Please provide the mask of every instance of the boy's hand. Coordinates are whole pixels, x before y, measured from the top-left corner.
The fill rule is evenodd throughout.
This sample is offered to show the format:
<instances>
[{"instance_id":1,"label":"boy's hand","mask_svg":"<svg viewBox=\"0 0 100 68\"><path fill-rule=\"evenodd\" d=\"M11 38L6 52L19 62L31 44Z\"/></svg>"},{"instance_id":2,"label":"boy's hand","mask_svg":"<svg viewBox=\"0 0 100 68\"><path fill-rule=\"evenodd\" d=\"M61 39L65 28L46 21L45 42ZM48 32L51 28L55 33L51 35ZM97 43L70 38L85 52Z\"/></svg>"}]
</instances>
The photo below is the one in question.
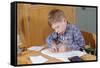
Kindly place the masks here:
<instances>
[{"instance_id":1,"label":"boy's hand","mask_svg":"<svg viewBox=\"0 0 100 68\"><path fill-rule=\"evenodd\" d=\"M58 48L55 46L57 46L55 42L53 42L51 46L51 52L58 52Z\"/></svg>"},{"instance_id":2,"label":"boy's hand","mask_svg":"<svg viewBox=\"0 0 100 68\"><path fill-rule=\"evenodd\" d=\"M58 52L58 50L56 46L52 46L51 51L51 52L55 53L53 52Z\"/></svg>"},{"instance_id":3,"label":"boy's hand","mask_svg":"<svg viewBox=\"0 0 100 68\"><path fill-rule=\"evenodd\" d=\"M58 52L65 52L71 50L68 48L66 48L64 44L61 44L61 45L58 50L60 51Z\"/></svg>"}]
</instances>

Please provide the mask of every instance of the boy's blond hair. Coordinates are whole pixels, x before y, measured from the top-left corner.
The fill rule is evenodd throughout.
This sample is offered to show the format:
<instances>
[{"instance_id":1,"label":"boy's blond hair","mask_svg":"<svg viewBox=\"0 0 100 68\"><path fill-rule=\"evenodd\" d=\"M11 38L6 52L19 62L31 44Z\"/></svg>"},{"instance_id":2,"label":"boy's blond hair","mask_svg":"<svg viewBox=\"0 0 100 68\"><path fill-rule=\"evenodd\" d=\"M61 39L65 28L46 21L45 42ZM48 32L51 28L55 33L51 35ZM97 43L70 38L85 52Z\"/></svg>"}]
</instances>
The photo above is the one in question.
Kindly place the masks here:
<instances>
[{"instance_id":1,"label":"boy's blond hair","mask_svg":"<svg viewBox=\"0 0 100 68\"><path fill-rule=\"evenodd\" d=\"M51 10L48 15L48 22L50 26L54 23L61 21L62 21L63 18L65 18L64 12L62 10L58 9L53 9L55 10Z\"/></svg>"}]
</instances>

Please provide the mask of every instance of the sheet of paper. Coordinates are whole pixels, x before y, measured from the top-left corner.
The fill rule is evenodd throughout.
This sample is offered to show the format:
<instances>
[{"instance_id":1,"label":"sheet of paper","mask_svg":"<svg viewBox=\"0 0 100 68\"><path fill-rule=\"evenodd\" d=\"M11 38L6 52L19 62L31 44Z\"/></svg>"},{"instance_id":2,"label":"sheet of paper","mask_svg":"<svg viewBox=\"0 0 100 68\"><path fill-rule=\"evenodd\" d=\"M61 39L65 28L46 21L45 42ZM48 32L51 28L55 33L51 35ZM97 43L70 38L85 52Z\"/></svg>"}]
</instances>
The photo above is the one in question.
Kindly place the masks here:
<instances>
[{"instance_id":1,"label":"sheet of paper","mask_svg":"<svg viewBox=\"0 0 100 68\"><path fill-rule=\"evenodd\" d=\"M79 57L87 53L79 51L72 51L60 53L52 53L49 49L45 49L41 51L41 53L45 54L51 57L53 57L57 59L59 59L65 62L71 62L67 59L70 57L77 56L79 56Z\"/></svg>"},{"instance_id":2,"label":"sheet of paper","mask_svg":"<svg viewBox=\"0 0 100 68\"><path fill-rule=\"evenodd\" d=\"M42 46L33 46L27 49L30 51L34 50L35 51L39 51L45 47Z\"/></svg>"},{"instance_id":3,"label":"sheet of paper","mask_svg":"<svg viewBox=\"0 0 100 68\"><path fill-rule=\"evenodd\" d=\"M41 56L31 56L29 57L33 64L44 63L49 60Z\"/></svg>"}]
</instances>

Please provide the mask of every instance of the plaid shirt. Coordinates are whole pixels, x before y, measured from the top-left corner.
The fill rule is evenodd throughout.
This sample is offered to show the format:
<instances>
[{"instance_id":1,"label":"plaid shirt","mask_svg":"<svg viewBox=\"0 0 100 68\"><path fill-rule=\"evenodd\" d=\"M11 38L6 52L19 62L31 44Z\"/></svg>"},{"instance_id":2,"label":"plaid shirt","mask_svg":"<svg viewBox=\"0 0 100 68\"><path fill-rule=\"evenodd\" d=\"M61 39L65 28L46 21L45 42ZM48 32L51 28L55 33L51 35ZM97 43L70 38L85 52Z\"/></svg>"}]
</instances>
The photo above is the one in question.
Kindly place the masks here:
<instances>
[{"instance_id":1,"label":"plaid shirt","mask_svg":"<svg viewBox=\"0 0 100 68\"><path fill-rule=\"evenodd\" d=\"M64 46L73 50L81 50L79 49L84 48L85 42L81 33L79 29L76 25L69 24L68 23L65 31L64 34L63 34L58 37L58 36L56 32L51 33L47 38L46 41L48 45L48 47L52 48L51 47L51 44L54 40L55 38L56 40L57 36L59 41L64 43L66 45ZM59 47L59 46L58 45L58 47Z\"/></svg>"}]
</instances>

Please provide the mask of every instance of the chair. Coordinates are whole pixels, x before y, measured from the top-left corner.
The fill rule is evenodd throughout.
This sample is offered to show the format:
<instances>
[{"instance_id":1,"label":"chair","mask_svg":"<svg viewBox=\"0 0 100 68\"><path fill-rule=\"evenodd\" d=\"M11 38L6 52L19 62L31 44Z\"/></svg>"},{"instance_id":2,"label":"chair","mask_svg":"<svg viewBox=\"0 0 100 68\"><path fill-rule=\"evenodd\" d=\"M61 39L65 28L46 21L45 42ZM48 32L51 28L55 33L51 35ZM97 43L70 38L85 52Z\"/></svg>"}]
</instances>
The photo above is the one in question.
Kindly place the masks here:
<instances>
[{"instance_id":1,"label":"chair","mask_svg":"<svg viewBox=\"0 0 100 68\"><path fill-rule=\"evenodd\" d=\"M85 49L87 53L90 53L94 55L96 52L95 53L96 49L96 34L92 33L94 34L84 31L81 31L82 34L85 41L85 45L86 43L85 48Z\"/></svg>"}]
</instances>

